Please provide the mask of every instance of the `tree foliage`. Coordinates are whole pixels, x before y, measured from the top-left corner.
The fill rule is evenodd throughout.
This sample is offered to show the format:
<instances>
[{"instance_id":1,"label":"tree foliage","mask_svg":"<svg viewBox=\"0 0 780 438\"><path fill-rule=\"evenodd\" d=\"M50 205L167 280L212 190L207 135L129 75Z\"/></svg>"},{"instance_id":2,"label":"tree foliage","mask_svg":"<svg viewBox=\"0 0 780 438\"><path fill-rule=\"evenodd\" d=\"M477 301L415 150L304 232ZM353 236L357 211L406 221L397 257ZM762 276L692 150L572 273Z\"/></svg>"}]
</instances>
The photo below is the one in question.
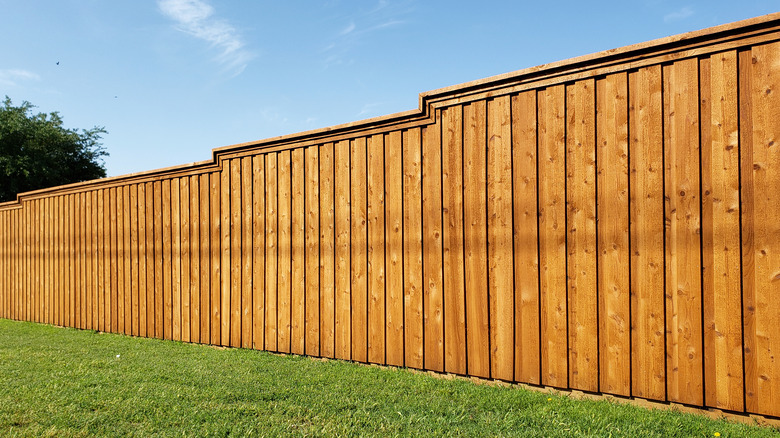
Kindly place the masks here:
<instances>
[{"instance_id":1,"label":"tree foliage","mask_svg":"<svg viewBox=\"0 0 780 438\"><path fill-rule=\"evenodd\" d=\"M33 190L105 177L106 172L102 157L109 155L101 145L101 135L107 132L101 127L78 131L64 128L62 119L57 112L32 114L33 105L25 101L19 106L13 106L11 99L6 96L0 111L0 202L8 201L16 199L16 194Z\"/></svg>"}]
</instances>

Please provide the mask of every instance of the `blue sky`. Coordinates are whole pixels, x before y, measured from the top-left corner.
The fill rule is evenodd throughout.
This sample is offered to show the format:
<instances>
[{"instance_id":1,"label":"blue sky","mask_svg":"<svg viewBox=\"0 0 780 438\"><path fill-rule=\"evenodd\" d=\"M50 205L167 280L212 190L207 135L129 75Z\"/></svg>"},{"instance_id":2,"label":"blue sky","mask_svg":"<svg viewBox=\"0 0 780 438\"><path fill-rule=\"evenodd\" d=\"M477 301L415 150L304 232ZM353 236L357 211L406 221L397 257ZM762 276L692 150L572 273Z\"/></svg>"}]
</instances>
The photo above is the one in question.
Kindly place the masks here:
<instances>
[{"instance_id":1,"label":"blue sky","mask_svg":"<svg viewBox=\"0 0 780 438\"><path fill-rule=\"evenodd\" d=\"M576 1L340 0L304 1L231 0L0 0L0 97L8 95L16 105L26 100L43 112L60 111L67 128L106 127L103 144L111 155L105 159L109 177L209 159L213 148L330 126L417 108L418 93L542 64L779 11L779 0L677 1L670 0Z\"/></svg>"}]
</instances>

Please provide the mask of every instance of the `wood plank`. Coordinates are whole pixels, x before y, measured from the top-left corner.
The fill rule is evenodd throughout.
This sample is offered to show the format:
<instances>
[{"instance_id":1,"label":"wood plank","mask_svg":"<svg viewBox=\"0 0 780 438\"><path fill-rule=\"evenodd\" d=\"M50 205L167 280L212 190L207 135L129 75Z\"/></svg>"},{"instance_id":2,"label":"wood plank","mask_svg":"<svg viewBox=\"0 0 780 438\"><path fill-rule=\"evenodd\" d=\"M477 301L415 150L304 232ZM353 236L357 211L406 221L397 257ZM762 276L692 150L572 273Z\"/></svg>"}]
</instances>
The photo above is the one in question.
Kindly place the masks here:
<instances>
[{"instance_id":1,"label":"wood plank","mask_svg":"<svg viewBox=\"0 0 780 438\"><path fill-rule=\"evenodd\" d=\"M190 317L190 342L197 343L201 342L201 303L202 299L201 278L201 256L202 256L200 244L201 218L200 214L202 202L199 175L193 175L189 177L189 215L189 242L190 246L189 257L190 270L189 275Z\"/></svg>"},{"instance_id":2,"label":"wood plank","mask_svg":"<svg viewBox=\"0 0 780 438\"><path fill-rule=\"evenodd\" d=\"M367 226L368 222L367 211L367 142L364 136L351 141L351 281L352 313L352 360L363 362L368 362L368 291Z\"/></svg>"},{"instance_id":3,"label":"wood plank","mask_svg":"<svg viewBox=\"0 0 780 438\"><path fill-rule=\"evenodd\" d=\"M320 208L320 341L320 356L331 358L335 358L335 266L335 221L334 198L334 167L333 156L334 148L332 142L320 146L319 154Z\"/></svg>"},{"instance_id":4,"label":"wood plank","mask_svg":"<svg viewBox=\"0 0 780 438\"><path fill-rule=\"evenodd\" d=\"M278 171L278 273L278 287L277 291L278 299L277 325L278 335L278 351L289 353L291 346L291 293L292 289L291 270L291 246L292 242L291 223L291 161L290 150L279 152Z\"/></svg>"},{"instance_id":5,"label":"wood plank","mask_svg":"<svg viewBox=\"0 0 780 438\"><path fill-rule=\"evenodd\" d=\"M241 295L242 299L241 306L241 347L246 348L252 348L254 343L253 330L254 293L253 258L254 253L253 246L253 168L252 157L243 157L241 161L241 190L242 198L240 207L242 216L241 251L242 280L241 285Z\"/></svg>"},{"instance_id":6,"label":"wood plank","mask_svg":"<svg viewBox=\"0 0 780 438\"><path fill-rule=\"evenodd\" d=\"M131 274L130 281L132 306L131 307L131 324L130 335L136 336L140 336L140 324L145 324L145 270L141 272L141 265L145 265L145 260L141 260L143 254L143 250L139 251L139 246L142 241L139 235L145 219L140 219L142 211L144 207L143 202L139 202L139 186L144 186L141 184L131 184L129 188L130 240L129 256L131 261ZM143 295L144 299L144 306L141 305L140 299ZM142 282L144 284L144 288L140 287ZM142 224L139 228L139 223Z\"/></svg>"},{"instance_id":7,"label":"wood plank","mask_svg":"<svg viewBox=\"0 0 780 438\"><path fill-rule=\"evenodd\" d=\"M777 298L780 294L780 227L776 226L780 210L780 109L778 69L780 65L780 43L774 42L753 47L750 61L740 67L748 70L749 79L739 86L745 91L752 107L747 114L740 112L741 117L749 117L752 136L748 139L750 151L742 154L743 166L743 202L750 210L749 219L754 228L750 239L746 242L743 235L743 254L749 252L751 264L745 263L744 277L751 279L743 286L745 313L745 321L746 355L746 406L752 412L776 416L780 415L780 361L776 353L780 348L780 338L776 336L780 321L780 308L777 304ZM753 289L747 290L748 283Z\"/></svg>"},{"instance_id":8,"label":"wood plank","mask_svg":"<svg viewBox=\"0 0 780 438\"><path fill-rule=\"evenodd\" d=\"M277 234L278 218L277 220L278 196L277 181L278 177L277 164L278 154L270 153L266 155L265 169L266 185L266 195L265 224L266 228L265 237L266 246L265 259L265 312L265 349L269 351L278 351L277 314L278 259Z\"/></svg>"},{"instance_id":9,"label":"wood plank","mask_svg":"<svg viewBox=\"0 0 780 438\"><path fill-rule=\"evenodd\" d=\"M229 161L230 180L229 184L230 190L229 208L230 238L229 243L230 275L229 286L230 302L229 306L230 318L230 333L229 337L230 347L242 347L242 285L243 281L242 272L242 235L244 231L242 217L242 202L241 159L236 158Z\"/></svg>"},{"instance_id":10,"label":"wood plank","mask_svg":"<svg viewBox=\"0 0 780 438\"><path fill-rule=\"evenodd\" d=\"M386 360L386 322L385 243L385 204L384 181L385 174L384 159L384 135L378 134L368 138L367 143L367 204L368 230L367 239L368 276L368 362L384 364Z\"/></svg>"},{"instance_id":11,"label":"wood plank","mask_svg":"<svg viewBox=\"0 0 780 438\"><path fill-rule=\"evenodd\" d=\"M464 253L468 372L472 376L490 378L490 333L488 279L487 222L487 142L486 122L487 113L485 101L477 101L463 107L464 139L463 178L470 183L464 185L464 234L465 238Z\"/></svg>"},{"instance_id":12,"label":"wood plank","mask_svg":"<svg viewBox=\"0 0 780 438\"><path fill-rule=\"evenodd\" d=\"M222 163L220 175L220 189L221 193L220 198L219 211L221 227L221 251L220 255L221 261L221 268L220 299L219 303L220 311L220 345L227 346L231 345L231 324L233 317L231 310L231 292L232 288L231 279L232 274L235 268L231 259L231 233L233 225L231 211L230 207L232 190L231 183L231 162L225 159Z\"/></svg>"},{"instance_id":13,"label":"wood plank","mask_svg":"<svg viewBox=\"0 0 780 438\"><path fill-rule=\"evenodd\" d=\"M211 281L210 290L211 294L210 301L210 313L211 318L210 322L211 344L216 345L220 345L222 338L221 309L222 297L222 269L229 269L229 265L222 265L222 221L221 206L222 202L221 177L221 172L214 172L209 174L210 194L210 207L209 211L210 223L210 263Z\"/></svg>"},{"instance_id":14,"label":"wood plank","mask_svg":"<svg viewBox=\"0 0 780 438\"><path fill-rule=\"evenodd\" d=\"M403 131L403 180L404 268L405 366L422 370L424 366L423 359L423 283L422 218L422 178L421 132L418 127Z\"/></svg>"},{"instance_id":15,"label":"wood plank","mask_svg":"<svg viewBox=\"0 0 780 438\"><path fill-rule=\"evenodd\" d=\"M527 91L512 97L513 184L514 202L515 312L515 381L540 385L541 349L540 351L539 280L537 192L537 108L535 91Z\"/></svg>"},{"instance_id":16,"label":"wood plank","mask_svg":"<svg viewBox=\"0 0 780 438\"><path fill-rule=\"evenodd\" d=\"M704 349L705 402L707 406L734 411L743 411L744 382L743 376L741 304L742 300L740 263L739 218L740 203L739 180L739 134L737 52L733 51L714 55L700 62L702 189L702 230Z\"/></svg>"},{"instance_id":17,"label":"wood plank","mask_svg":"<svg viewBox=\"0 0 780 438\"><path fill-rule=\"evenodd\" d=\"M435 115L437 123L422 128L422 182L423 284L424 360L424 369L441 372L444 370L443 284L442 237L442 209L441 188L442 180L441 157L441 114L438 110Z\"/></svg>"},{"instance_id":18,"label":"wood plank","mask_svg":"<svg viewBox=\"0 0 780 438\"><path fill-rule=\"evenodd\" d=\"M512 158L511 101L509 95L487 101L487 204L488 224L487 242L488 246L489 312L490 318L491 378L514 382L514 339L515 331L514 322L515 305L513 274L513 225Z\"/></svg>"},{"instance_id":19,"label":"wood plank","mask_svg":"<svg viewBox=\"0 0 780 438\"><path fill-rule=\"evenodd\" d=\"M664 295L664 232L662 98L662 74L660 65L640 69L629 74L629 124L630 140L629 144L630 168L629 182L630 194L631 313L631 328L632 334L631 357L632 395L649 399L666 400L665 334Z\"/></svg>"},{"instance_id":20,"label":"wood plank","mask_svg":"<svg viewBox=\"0 0 780 438\"><path fill-rule=\"evenodd\" d=\"M154 197L153 208L148 209L152 214L151 218L152 222L153 232L152 241L154 245L154 305L152 317L154 330L154 337L160 339L164 338L164 315L170 315L170 309L166 309L164 273L164 267L166 248L166 243L164 240L164 215L165 205L168 205L168 213L170 206L170 201L163 205L163 183L160 181L154 181L152 191Z\"/></svg>"},{"instance_id":21,"label":"wood plank","mask_svg":"<svg viewBox=\"0 0 780 438\"><path fill-rule=\"evenodd\" d=\"M181 310L181 340L184 342L191 342L191 327L190 322L191 314L190 255L190 177L184 176L179 179L179 207L180 251L180 290L181 300L180 304Z\"/></svg>"},{"instance_id":22,"label":"wood plank","mask_svg":"<svg viewBox=\"0 0 780 438\"><path fill-rule=\"evenodd\" d=\"M702 354L701 261L700 240L701 224L700 217L698 64L697 59L687 59L664 67L664 140L666 216L667 220L666 253L667 371L668 400L699 405L703 404Z\"/></svg>"},{"instance_id":23,"label":"wood plank","mask_svg":"<svg viewBox=\"0 0 780 438\"><path fill-rule=\"evenodd\" d=\"M404 303L403 238L403 186L402 131L394 131L385 135L385 216L386 224L385 228L386 298L386 361L387 365L404 366Z\"/></svg>"},{"instance_id":24,"label":"wood plank","mask_svg":"<svg viewBox=\"0 0 780 438\"><path fill-rule=\"evenodd\" d=\"M617 73L596 81L597 146L596 151L597 172L598 260L599 367L600 391L626 396L631 396L631 366L626 366L631 360L630 293L629 211L628 90L628 77L626 73Z\"/></svg>"},{"instance_id":25,"label":"wood plank","mask_svg":"<svg viewBox=\"0 0 780 438\"><path fill-rule=\"evenodd\" d=\"M123 198L123 202L121 207L123 220L124 241L123 245L124 283L124 295L125 299L124 312L124 334L128 335L132 335L132 330L133 308L134 298L132 294L132 287L134 279L133 274L133 260L131 256L132 235L131 234L131 222L132 218L131 214L130 193L132 185L128 183L122 187Z\"/></svg>"},{"instance_id":26,"label":"wood plank","mask_svg":"<svg viewBox=\"0 0 780 438\"><path fill-rule=\"evenodd\" d=\"M161 187L161 202L159 210L162 210L162 236L160 241L162 244L162 269L161 273L162 279L162 308L157 310L159 313L161 309L163 314L157 318L162 320L162 337L167 340L174 339L173 324L174 319L180 319L174 317L173 300L175 283L179 283L173 279L173 250L174 242L172 230L172 198L171 193L173 185L171 179L163 179ZM178 183L175 187L178 193ZM178 243L175 244L178 249Z\"/></svg>"},{"instance_id":27,"label":"wood plank","mask_svg":"<svg viewBox=\"0 0 780 438\"><path fill-rule=\"evenodd\" d=\"M183 309L182 290L181 286L182 276L181 254L182 250L181 241L182 228L181 213L181 178L173 178L170 183L171 189L170 201L171 207L171 269L170 273L171 277L171 303L172 311L171 315L172 329L171 337L175 340L182 340L182 315Z\"/></svg>"},{"instance_id":28,"label":"wood plank","mask_svg":"<svg viewBox=\"0 0 780 438\"><path fill-rule=\"evenodd\" d=\"M106 331L105 302L107 296L106 285L108 282L106 278L106 272L107 272L105 260L107 230L109 223L105 219L105 211L108 207L105 202L106 198L104 189L95 190L96 199L95 203L96 207L96 234L94 243L95 249L96 260L94 265L96 282L95 294L93 304L93 327L100 331ZM35 249L40 248L39 234L36 234ZM40 281L40 275L37 275L36 281ZM37 261L43 258L38 256ZM40 201L35 203L40 206ZM43 222L39 222L39 227ZM36 300L36 305L40 302ZM30 219L34 220L34 216Z\"/></svg>"},{"instance_id":29,"label":"wood plank","mask_svg":"<svg viewBox=\"0 0 780 438\"><path fill-rule=\"evenodd\" d=\"M146 223L147 217L146 210L147 196L145 183L139 183L136 188L137 194L137 226L138 238L137 236L138 247L137 251L138 261L138 330L137 335L143 337L147 337L147 329L149 324L147 320L148 308L148 296L153 287L153 283L147 283L148 270L153 268L147 265L147 256L151 249L147 247L147 228Z\"/></svg>"},{"instance_id":30,"label":"wood plank","mask_svg":"<svg viewBox=\"0 0 780 438\"><path fill-rule=\"evenodd\" d=\"M200 196L200 224L199 228L200 242L200 301L200 343L210 343L212 336L211 320L212 310L212 305L211 300L213 292L211 288L212 278L215 274L212 270L213 257L212 256L212 246L211 203L210 174L206 173L200 175L199 180Z\"/></svg>"},{"instance_id":31,"label":"wood plank","mask_svg":"<svg viewBox=\"0 0 780 438\"><path fill-rule=\"evenodd\" d=\"M118 301L119 297L118 292L118 260L122 260L117 257L119 221L117 219L117 187L112 187L105 192L108 194L108 201L107 205L109 209L106 213L110 224L109 246L109 250L106 254L106 263L109 274L109 296L107 310L107 330L113 333L118 333Z\"/></svg>"},{"instance_id":32,"label":"wood plank","mask_svg":"<svg viewBox=\"0 0 780 438\"><path fill-rule=\"evenodd\" d=\"M156 253L157 248L155 236L155 222L161 225L161 221L155 221L155 207L154 184L150 181L145 187L146 199L145 217L146 221L145 229L146 251L146 273L147 277L146 282L146 316L147 326L146 331L148 337L156 337L155 333L156 317L157 313L155 308L159 305L156 301L157 295L157 287L155 279L156 263L157 258Z\"/></svg>"},{"instance_id":33,"label":"wood plank","mask_svg":"<svg viewBox=\"0 0 780 438\"><path fill-rule=\"evenodd\" d=\"M599 383L598 340L598 323L596 215L595 84L594 79L585 79L566 86L567 137L566 176L567 229L568 239L567 250L568 254L567 273L568 280L569 384L570 388L598 392Z\"/></svg>"},{"instance_id":34,"label":"wood plank","mask_svg":"<svg viewBox=\"0 0 780 438\"><path fill-rule=\"evenodd\" d=\"M443 276L446 287L444 291L444 307L445 311L444 330L445 371L458 374L466 374L467 367L466 350L466 317L465 302L464 263L463 192L465 187L463 179L463 111L461 106L454 106L442 110L442 170Z\"/></svg>"},{"instance_id":35,"label":"wood plank","mask_svg":"<svg viewBox=\"0 0 780 438\"><path fill-rule=\"evenodd\" d=\"M312 356L320 356L320 285L319 281L320 247L319 237L320 223L319 150L317 145L306 147L304 157L306 169L305 202L306 225L305 236L305 274L306 278L305 295L305 325L306 329L305 346L305 354Z\"/></svg>"},{"instance_id":36,"label":"wood plank","mask_svg":"<svg viewBox=\"0 0 780 438\"><path fill-rule=\"evenodd\" d=\"M292 290L291 305L291 352L295 354L304 354L306 341L305 300L305 288L306 284L305 263L305 177L304 148L297 148L291 151L292 182L291 189L292 197L291 204L292 208L291 215L291 286Z\"/></svg>"},{"instance_id":37,"label":"wood plank","mask_svg":"<svg viewBox=\"0 0 780 438\"><path fill-rule=\"evenodd\" d=\"M266 192L265 159L265 155L256 155L252 157L253 193L253 246L254 250L253 257L253 348L260 350L265 350L265 250L266 246L265 237L266 224L265 219L266 208L265 197Z\"/></svg>"},{"instance_id":38,"label":"wood plank","mask_svg":"<svg viewBox=\"0 0 780 438\"><path fill-rule=\"evenodd\" d=\"M69 245L69 271L70 305L70 327L78 327L78 314L79 310L78 299L78 289L77 272L78 268L77 261L77 241L81 239L76 223L76 218L78 214L75 206L76 198L75 193L68 196L68 202L67 206L69 217L69 235L68 239Z\"/></svg>"},{"instance_id":39,"label":"wood plank","mask_svg":"<svg viewBox=\"0 0 780 438\"><path fill-rule=\"evenodd\" d=\"M540 269L541 304L542 372L542 384L562 388L568 387L568 361L563 359L568 357L567 308L566 269L566 216L565 119L565 90L563 85L540 89L538 99L539 150L538 181Z\"/></svg>"},{"instance_id":40,"label":"wood plank","mask_svg":"<svg viewBox=\"0 0 780 438\"><path fill-rule=\"evenodd\" d=\"M115 264L116 282L116 305L115 309L116 313L114 331L117 333L125 333L125 261L128 259L125 253L125 205L124 189L127 186L118 186L115 192L115 204L112 210L116 223L116 241L115 252L113 258Z\"/></svg>"},{"instance_id":41,"label":"wood plank","mask_svg":"<svg viewBox=\"0 0 780 438\"><path fill-rule=\"evenodd\" d=\"M335 246L334 250L335 272L335 358L351 360L351 295L350 272L350 233L351 229L350 216L350 158L349 141L345 140L335 144L334 149L334 214Z\"/></svg>"}]
</instances>

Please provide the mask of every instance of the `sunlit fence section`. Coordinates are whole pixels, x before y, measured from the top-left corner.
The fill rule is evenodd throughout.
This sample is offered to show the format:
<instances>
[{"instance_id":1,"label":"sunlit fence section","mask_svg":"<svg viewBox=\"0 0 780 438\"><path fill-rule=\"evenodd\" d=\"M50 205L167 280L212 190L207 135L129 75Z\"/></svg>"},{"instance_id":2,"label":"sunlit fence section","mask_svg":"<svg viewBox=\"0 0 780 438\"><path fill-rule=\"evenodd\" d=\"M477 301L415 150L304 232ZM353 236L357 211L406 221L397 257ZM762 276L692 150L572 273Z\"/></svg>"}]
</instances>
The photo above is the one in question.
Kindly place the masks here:
<instances>
[{"instance_id":1,"label":"sunlit fence section","mask_svg":"<svg viewBox=\"0 0 780 438\"><path fill-rule=\"evenodd\" d=\"M0 205L0 317L126 334L384 364L780 417L780 13L547 65L422 94L419 110L311 132L218 149L208 162L22 194L17 202Z\"/></svg>"}]
</instances>

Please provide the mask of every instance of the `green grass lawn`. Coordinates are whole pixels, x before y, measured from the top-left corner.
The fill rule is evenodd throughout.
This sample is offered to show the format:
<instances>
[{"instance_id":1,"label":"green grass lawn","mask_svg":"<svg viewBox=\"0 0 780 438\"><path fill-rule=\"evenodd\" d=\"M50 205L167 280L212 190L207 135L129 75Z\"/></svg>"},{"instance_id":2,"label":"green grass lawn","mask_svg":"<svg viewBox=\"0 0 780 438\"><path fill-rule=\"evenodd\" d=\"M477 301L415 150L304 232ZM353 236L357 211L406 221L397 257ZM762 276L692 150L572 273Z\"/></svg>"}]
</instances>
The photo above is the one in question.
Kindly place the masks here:
<instances>
[{"instance_id":1,"label":"green grass lawn","mask_svg":"<svg viewBox=\"0 0 780 438\"><path fill-rule=\"evenodd\" d=\"M217 349L204 346L58 328L43 325L0 320L0 436L226 436L345 436L639 436L777 436L778 429L711 420L706 417L663 410L654 411L607 401L588 401L505 386L476 384L464 379L442 379L401 369L390 369L238 349Z\"/></svg>"}]
</instances>

